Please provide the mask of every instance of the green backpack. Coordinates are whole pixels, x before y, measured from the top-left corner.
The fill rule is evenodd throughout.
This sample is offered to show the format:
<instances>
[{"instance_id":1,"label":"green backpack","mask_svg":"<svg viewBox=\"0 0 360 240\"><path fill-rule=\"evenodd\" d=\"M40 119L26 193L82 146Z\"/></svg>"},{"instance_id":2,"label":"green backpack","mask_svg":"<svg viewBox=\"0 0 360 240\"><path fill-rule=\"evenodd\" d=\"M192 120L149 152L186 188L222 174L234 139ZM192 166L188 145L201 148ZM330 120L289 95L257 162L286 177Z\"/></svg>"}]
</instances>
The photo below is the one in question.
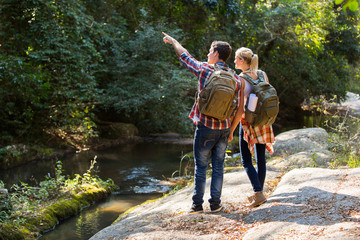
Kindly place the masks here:
<instances>
[{"instance_id":1,"label":"green backpack","mask_svg":"<svg viewBox=\"0 0 360 240\"><path fill-rule=\"evenodd\" d=\"M258 69L258 80L253 80L248 74L242 73L239 75L247 81L253 86L252 90L250 94L255 94L257 98L257 103L254 111L251 111L248 109L249 105L249 97L246 104L245 109L245 121L254 127L258 126L269 125L274 123L279 111L279 99L275 88L265 80L264 72Z\"/></svg>"},{"instance_id":2,"label":"green backpack","mask_svg":"<svg viewBox=\"0 0 360 240\"><path fill-rule=\"evenodd\" d=\"M227 69L223 70L216 64L214 66L215 70L207 81L206 80L205 86L200 92L197 97L198 105L200 112L208 116L216 118L220 120L225 120L231 116L236 106L237 100L236 95L236 91L237 81L234 76L235 72L231 69Z\"/></svg>"}]
</instances>

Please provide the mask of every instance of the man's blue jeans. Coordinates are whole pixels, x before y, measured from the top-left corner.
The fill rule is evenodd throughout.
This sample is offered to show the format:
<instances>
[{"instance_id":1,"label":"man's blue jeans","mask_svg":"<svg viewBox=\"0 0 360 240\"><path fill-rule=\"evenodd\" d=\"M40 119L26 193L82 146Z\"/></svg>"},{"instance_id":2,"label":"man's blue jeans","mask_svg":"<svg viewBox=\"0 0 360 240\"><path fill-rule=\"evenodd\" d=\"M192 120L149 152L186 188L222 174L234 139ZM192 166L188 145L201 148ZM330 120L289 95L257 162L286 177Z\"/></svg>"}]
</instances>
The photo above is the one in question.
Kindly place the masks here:
<instances>
[{"instance_id":1,"label":"man's blue jeans","mask_svg":"<svg viewBox=\"0 0 360 240\"><path fill-rule=\"evenodd\" d=\"M243 165L245 170L252 185L254 192L259 192L263 191L264 181L265 183L266 171L265 148L265 144L255 144L255 157L257 164L257 171L254 167L252 163L252 155L248 147L248 143L243 139L244 135L244 132L241 126L240 128L240 137L239 141L241 157L242 165Z\"/></svg>"},{"instance_id":2,"label":"man's blue jeans","mask_svg":"<svg viewBox=\"0 0 360 240\"><path fill-rule=\"evenodd\" d=\"M195 173L195 186L193 198L193 204L198 206L203 204L203 199L206 183L206 173L208 166L209 161L211 160L212 170L212 175L210 193L211 197L209 200L210 204L220 203L222 199L220 199L222 190L223 180L224 160L229 137L230 129L218 130L214 130L206 127L201 123L199 123L196 128L194 140Z\"/></svg>"}]
</instances>

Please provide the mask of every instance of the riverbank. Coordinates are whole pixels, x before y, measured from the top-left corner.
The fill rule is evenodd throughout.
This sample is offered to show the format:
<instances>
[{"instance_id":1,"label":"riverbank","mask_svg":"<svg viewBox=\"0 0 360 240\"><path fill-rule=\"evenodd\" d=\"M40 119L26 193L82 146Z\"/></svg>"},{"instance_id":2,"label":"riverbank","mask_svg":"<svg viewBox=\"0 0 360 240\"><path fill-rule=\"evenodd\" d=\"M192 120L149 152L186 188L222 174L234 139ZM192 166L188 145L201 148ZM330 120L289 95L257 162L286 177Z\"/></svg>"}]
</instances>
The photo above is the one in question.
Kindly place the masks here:
<instances>
[{"instance_id":1,"label":"riverbank","mask_svg":"<svg viewBox=\"0 0 360 240\"><path fill-rule=\"evenodd\" d=\"M89 167L89 161L95 156L97 156L97 162L94 169L96 174L104 180L111 178L118 187L106 199L99 201L70 218L60 222L53 231L45 234L39 239L57 240L80 239L88 239L97 232L108 226L122 213L128 209L141 203L149 199L159 198L163 193L168 192L173 188L166 179L172 176L178 176L177 170L179 170L179 161L183 153L191 152L192 145L182 144L172 144L152 141L138 144L131 144L121 145L103 150L97 151L89 151L83 152L61 159L63 168L63 175L73 177L75 173L82 175ZM54 167L56 166L54 161L48 162L43 160L38 162L33 162L20 167L1 172L0 174L7 184L6 185L10 193L15 191L10 187L14 184L20 185L19 180L27 183L31 186L37 186L49 173L54 176ZM183 161L187 164L187 159Z\"/></svg>"},{"instance_id":2,"label":"riverbank","mask_svg":"<svg viewBox=\"0 0 360 240\"><path fill-rule=\"evenodd\" d=\"M0 170L4 170L19 166L33 161L42 160L48 160L65 157L66 155L73 154L83 151L87 151L91 149L96 150L105 149L114 146L133 143L139 143L144 141L143 137L138 136L138 130L135 125L127 123L103 122L98 127L99 132L97 137L85 139L79 135L73 134L67 134L58 129L58 130L47 131L48 138L42 140L43 143L32 144L18 143L6 146L0 148Z\"/></svg>"},{"instance_id":3,"label":"riverbank","mask_svg":"<svg viewBox=\"0 0 360 240\"><path fill-rule=\"evenodd\" d=\"M358 226L360 219L360 168L350 169L330 169L334 155L327 149L329 136L325 130L319 128L288 131L278 136L279 141L275 146L275 155L269 163L266 182L266 195L269 201L258 208L250 209L245 206L248 202L247 197L252 194L250 183L244 170L235 169L225 174L222 198L224 210L216 214L210 213L206 200L204 205L206 213L198 214L187 214L192 201L193 186L188 186L174 194L154 202L145 203L120 216L118 220L92 237L91 240L114 239L239 239L359 239L360 233ZM207 181L205 199L209 196L209 181Z\"/></svg>"},{"instance_id":4,"label":"riverbank","mask_svg":"<svg viewBox=\"0 0 360 240\"><path fill-rule=\"evenodd\" d=\"M293 141L288 136L282 139L277 136L277 146L282 145L279 143L283 142L284 148L287 149L287 148L294 149L293 151L297 151L296 154L291 154L285 158L284 155L289 154L289 152L283 150L281 151L276 151L280 154L275 154L276 157L272 159L270 165L274 167L278 171L286 172L292 169L302 167L315 167L320 166L330 168L328 167L333 167L329 159L333 157L330 151L325 148L317 147L318 148L306 149L305 147L306 152L296 141L296 137L297 138L301 139L301 142L304 142L306 146L321 146L321 144L318 144L319 138L314 141L309 141L308 137L304 134L295 134L295 141ZM182 140L186 144L190 143L193 139L185 139L185 141L175 134L160 134L152 136L152 140L156 139L156 141L162 142L181 143ZM324 132L318 129L311 134L316 135L320 135ZM275 183L270 181L269 184L273 184ZM271 191L267 192L270 196ZM327 140L326 134L323 134ZM235 159L234 161L240 162Z\"/></svg>"},{"instance_id":5,"label":"riverbank","mask_svg":"<svg viewBox=\"0 0 360 240\"><path fill-rule=\"evenodd\" d=\"M82 176L78 175L73 179L67 179L62 174L60 161L58 164L59 168L56 171L56 177L41 181L38 188L29 186L25 183L13 186L13 190L10 194L6 189L0 189L0 198L1 202L0 207L1 211L0 218L0 239L12 240L23 239L37 239L41 234L53 229L61 221L77 214L85 208L98 201L107 197L117 186L110 180L104 181L97 177L91 175L93 166ZM96 164L94 159L93 164Z\"/></svg>"},{"instance_id":6,"label":"riverbank","mask_svg":"<svg viewBox=\"0 0 360 240\"><path fill-rule=\"evenodd\" d=\"M50 137L46 145L35 145L31 146L26 144L20 143L7 146L0 148L0 169L8 169L14 167L33 161L41 159L48 159L61 158L68 154L74 154L80 151L86 151L90 149L97 150L104 149L122 144L135 143L140 143L146 141L152 141L165 143L182 144L192 144L192 136L185 138L179 134L175 133L169 133L153 134L147 137L142 137L138 136L139 132L136 126L130 123L112 122L100 121L98 125L99 136L85 140L79 136L69 134L65 134L59 130L54 130L48 133ZM348 92L345 100L338 104L330 103L324 100L320 105L310 102L302 106L303 110L308 111L314 111L319 107L329 114L348 115L346 114L356 115L360 115L360 98L359 94ZM315 126L312 122L308 127ZM277 129L281 129L281 126L277 126Z\"/></svg>"}]
</instances>

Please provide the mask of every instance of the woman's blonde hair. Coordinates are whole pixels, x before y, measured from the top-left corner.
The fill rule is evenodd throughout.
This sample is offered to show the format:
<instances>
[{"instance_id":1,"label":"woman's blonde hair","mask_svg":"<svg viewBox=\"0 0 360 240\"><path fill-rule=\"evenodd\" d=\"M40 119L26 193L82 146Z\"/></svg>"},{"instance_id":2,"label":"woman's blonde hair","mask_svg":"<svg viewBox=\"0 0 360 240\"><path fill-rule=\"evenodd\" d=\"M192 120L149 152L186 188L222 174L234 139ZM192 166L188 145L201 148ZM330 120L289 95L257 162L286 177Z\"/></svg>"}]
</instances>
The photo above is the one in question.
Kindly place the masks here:
<instances>
[{"instance_id":1,"label":"woman's blonde hair","mask_svg":"<svg viewBox=\"0 0 360 240\"><path fill-rule=\"evenodd\" d=\"M250 66L249 72L252 72L256 74L258 69L258 55L253 53L253 52L251 49L243 47L242 47L236 50L235 57L242 58L247 62Z\"/></svg>"}]
</instances>

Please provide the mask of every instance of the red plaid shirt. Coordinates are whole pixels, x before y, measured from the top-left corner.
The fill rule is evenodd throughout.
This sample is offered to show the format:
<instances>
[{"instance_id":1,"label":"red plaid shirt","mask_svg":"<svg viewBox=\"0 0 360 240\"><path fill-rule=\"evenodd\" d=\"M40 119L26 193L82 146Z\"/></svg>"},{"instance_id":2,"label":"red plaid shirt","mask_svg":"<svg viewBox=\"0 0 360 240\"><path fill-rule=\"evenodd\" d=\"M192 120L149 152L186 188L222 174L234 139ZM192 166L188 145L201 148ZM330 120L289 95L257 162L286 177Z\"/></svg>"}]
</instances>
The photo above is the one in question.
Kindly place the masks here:
<instances>
[{"instance_id":1,"label":"red plaid shirt","mask_svg":"<svg viewBox=\"0 0 360 240\"><path fill-rule=\"evenodd\" d=\"M273 131L272 125L268 125L253 127L249 124L243 119L242 118L241 123L244 133L244 139L248 144L249 149L252 154L254 155L254 145L258 143L260 144L264 144L266 145L266 149L271 153L269 154L273 154L274 150L273 149L273 144L275 143L275 139ZM266 80L268 83L268 80L266 76Z\"/></svg>"},{"instance_id":2,"label":"red plaid shirt","mask_svg":"<svg viewBox=\"0 0 360 240\"><path fill-rule=\"evenodd\" d=\"M214 67L206 62L201 62L192 57L189 53L185 52L180 56L180 60L198 79L198 84L197 89L199 93L204 87L206 82L214 71ZM213 129L220 130L230 128L231 124L230 118L224 120L220 120L200 113L196 99L189 116L196 125L199 121L207 127ZM235 75L237 82L236 95L237 93L237 99L240 99L241 95L240 87L241 85L239 77ZM228 66L221 62L217 62L218 65L223 68L227 68Z\"/></svg>"},{"instance_id":3,"label":"red plaid shirt","mask_svg":"<svg viewBox=\"0 0 360 240\"><path fill-rule=\"evenodd\" d=\"M244 139L248 144L249 149L252 154L254 155L254 145L258 143L266 145L266 149L271 153L269 154L273 154L274 150L273 149L273 144L275 143L275 139L273 131L272 125L268 125L253 127L243 120L241 120L242 127L244 132Z\"/></svg>"}]
</instances>

